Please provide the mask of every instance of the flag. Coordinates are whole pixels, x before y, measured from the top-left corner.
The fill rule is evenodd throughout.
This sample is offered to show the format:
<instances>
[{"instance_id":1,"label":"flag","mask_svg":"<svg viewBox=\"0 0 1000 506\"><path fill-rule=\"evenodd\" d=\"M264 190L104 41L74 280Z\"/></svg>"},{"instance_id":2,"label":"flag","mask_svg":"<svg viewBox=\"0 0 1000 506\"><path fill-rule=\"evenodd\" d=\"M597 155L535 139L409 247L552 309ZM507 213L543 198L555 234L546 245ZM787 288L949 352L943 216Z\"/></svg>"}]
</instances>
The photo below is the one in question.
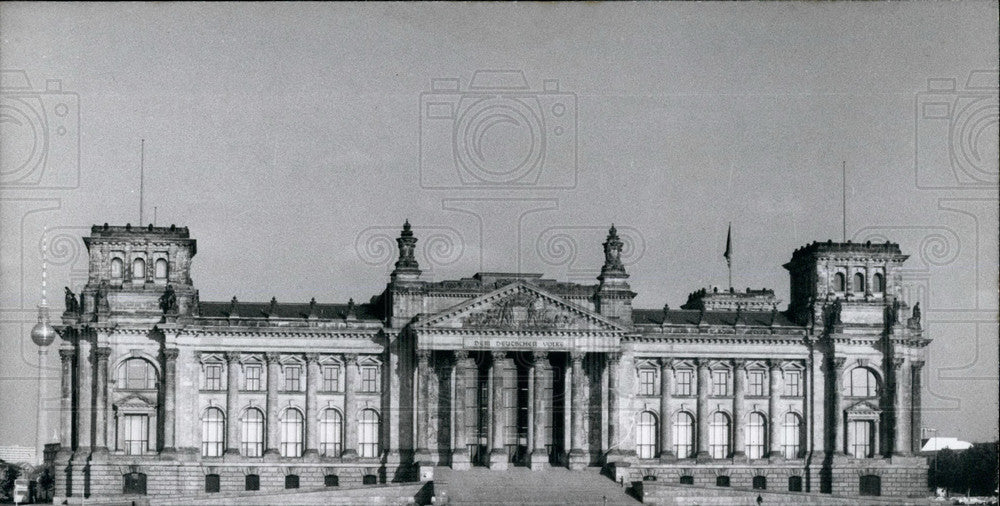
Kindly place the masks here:
<instances>
[{"instance_id":1,"label":"flag","mask_svg":"<svg viewBox=\"0 0 1000 506\"><path fill-rule=\"evenodd\" d=\"M727 232L726 246L725 251L723 255L727 262L727 265L731 265L731 256L732 252L731 241L731 223Z\"/></svg>"}]
</instances>

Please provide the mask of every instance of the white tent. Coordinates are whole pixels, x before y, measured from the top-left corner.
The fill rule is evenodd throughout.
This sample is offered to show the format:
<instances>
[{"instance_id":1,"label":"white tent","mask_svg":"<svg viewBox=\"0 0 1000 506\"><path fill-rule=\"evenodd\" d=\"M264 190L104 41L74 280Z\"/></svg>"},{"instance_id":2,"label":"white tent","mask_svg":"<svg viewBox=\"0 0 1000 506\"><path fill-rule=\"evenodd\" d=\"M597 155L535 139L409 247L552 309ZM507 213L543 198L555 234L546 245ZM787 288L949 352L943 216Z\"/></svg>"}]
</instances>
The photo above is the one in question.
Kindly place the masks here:
<instances>
[{"instance_id":1,"label":"white tent","mask_svg":"<svg viewBox=\"0 0 1000 506\"><path fill-rule=\"evenodd\" d=\"M946 449L957 450L964 450L973 447L972 443L961 441L954 437L933 437L928 439L921 449L922 452L932 452Z\"/></svg>"}]
</instances>

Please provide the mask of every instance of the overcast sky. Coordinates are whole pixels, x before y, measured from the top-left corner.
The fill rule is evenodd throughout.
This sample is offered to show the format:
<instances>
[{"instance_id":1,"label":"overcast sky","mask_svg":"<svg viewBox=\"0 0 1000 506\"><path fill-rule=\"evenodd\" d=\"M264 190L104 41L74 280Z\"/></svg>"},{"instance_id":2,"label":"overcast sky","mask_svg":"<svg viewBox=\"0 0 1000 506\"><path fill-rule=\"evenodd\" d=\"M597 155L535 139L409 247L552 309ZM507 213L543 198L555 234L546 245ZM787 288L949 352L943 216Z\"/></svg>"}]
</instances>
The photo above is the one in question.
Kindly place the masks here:
<instances>
[{"instance_id":1,"label":"overcast sky","mask_svg":"<svg viewBox=\"0 0 1000 506\"><path fill-rule=\"evenodd\" d=\"M425 279L468 277L479 270L541 272L558 279L595 283L607 226L618 225L629 245L626 255L637 307L679 306L698 287L726 284L725 235L732 222L735 286L774 288L787 303L788 275L781 266L801 244L842 237L841 164L847 165L847 237L857 241L891 239L908 254L906 299L921 302L931 345L924 394L924 425L945 436L991 441L997 433L997 5L994 1L942 3L616 4L392 5L0 4L0 63L5 72L0 218L2 340L0 395L6 407L22 401L25 410L0 409L0 446L33 442L35 352L27 336L41 292L41 241L50 240L50 291L60 311L62 286L82 287L88 266L80 238L92 224L139 222L139 139L145 140L145 221L189 226L199 246L193 269L202 300L327 301L366 300L382 290L395 255L394 238L406 217L414 226ZM473 76L477 70L520 70L528 88L501 91L493 102L478 102L471 86L510 84L519 74ZM48 392L58 396L54 355ZM32 130L29 111L44 117L43 127Z\"/></svg>"}]
</instances>

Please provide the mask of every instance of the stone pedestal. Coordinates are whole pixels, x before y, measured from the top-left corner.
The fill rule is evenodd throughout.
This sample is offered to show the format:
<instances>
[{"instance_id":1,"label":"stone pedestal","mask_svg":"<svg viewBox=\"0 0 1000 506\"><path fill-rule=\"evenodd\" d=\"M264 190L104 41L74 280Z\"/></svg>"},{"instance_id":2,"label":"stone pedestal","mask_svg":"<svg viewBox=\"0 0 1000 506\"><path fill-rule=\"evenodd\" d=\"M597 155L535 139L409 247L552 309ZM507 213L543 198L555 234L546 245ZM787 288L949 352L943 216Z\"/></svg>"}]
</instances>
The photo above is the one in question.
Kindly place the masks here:
<instances>
[{"instance_id":1,"label":"stone pedestal","mask_svg":"<svg viewBox=\"0 0 1000 506\"><path fill-rule=\"evenodd\" d=\"M536 449L530 453L528 463L530 470L542 470L550 467L548 453L543 447L542 449Z\"/></svg>"},{"instance_id":2,"label":"stone pedestal","mask_svg":"<svg viewBox=\"0 0 1000 506\"><path fill-rule=\"evenodd\" d=\"M489 455L489 468L492 470L507 470L509 467L508 456L506 450L497 448L491 451Z\"/></svg>"}]
</instances>

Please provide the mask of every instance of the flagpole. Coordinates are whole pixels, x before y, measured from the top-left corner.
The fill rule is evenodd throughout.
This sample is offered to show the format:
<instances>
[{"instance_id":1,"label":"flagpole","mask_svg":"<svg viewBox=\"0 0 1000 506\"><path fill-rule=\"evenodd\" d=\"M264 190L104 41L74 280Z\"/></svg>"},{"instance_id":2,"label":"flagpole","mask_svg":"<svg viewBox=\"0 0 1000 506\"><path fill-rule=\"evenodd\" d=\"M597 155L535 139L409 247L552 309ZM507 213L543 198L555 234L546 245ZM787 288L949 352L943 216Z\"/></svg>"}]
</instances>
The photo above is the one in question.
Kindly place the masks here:
<instances>
[{"instance_id":1,"label":"flagpole","mask_svg":"<svg viewBox=\"0 0 1000 506\"><path fill-rule=\"evenodd\" d=\"M726 249L724 253L724 257L727 261L727 265L729 278L729 288L731 292L733 288L732 279L732 264L731 259L732 255L731 238L731 223L730 221L727 231Z\"/></svg>"}]
</instances>

